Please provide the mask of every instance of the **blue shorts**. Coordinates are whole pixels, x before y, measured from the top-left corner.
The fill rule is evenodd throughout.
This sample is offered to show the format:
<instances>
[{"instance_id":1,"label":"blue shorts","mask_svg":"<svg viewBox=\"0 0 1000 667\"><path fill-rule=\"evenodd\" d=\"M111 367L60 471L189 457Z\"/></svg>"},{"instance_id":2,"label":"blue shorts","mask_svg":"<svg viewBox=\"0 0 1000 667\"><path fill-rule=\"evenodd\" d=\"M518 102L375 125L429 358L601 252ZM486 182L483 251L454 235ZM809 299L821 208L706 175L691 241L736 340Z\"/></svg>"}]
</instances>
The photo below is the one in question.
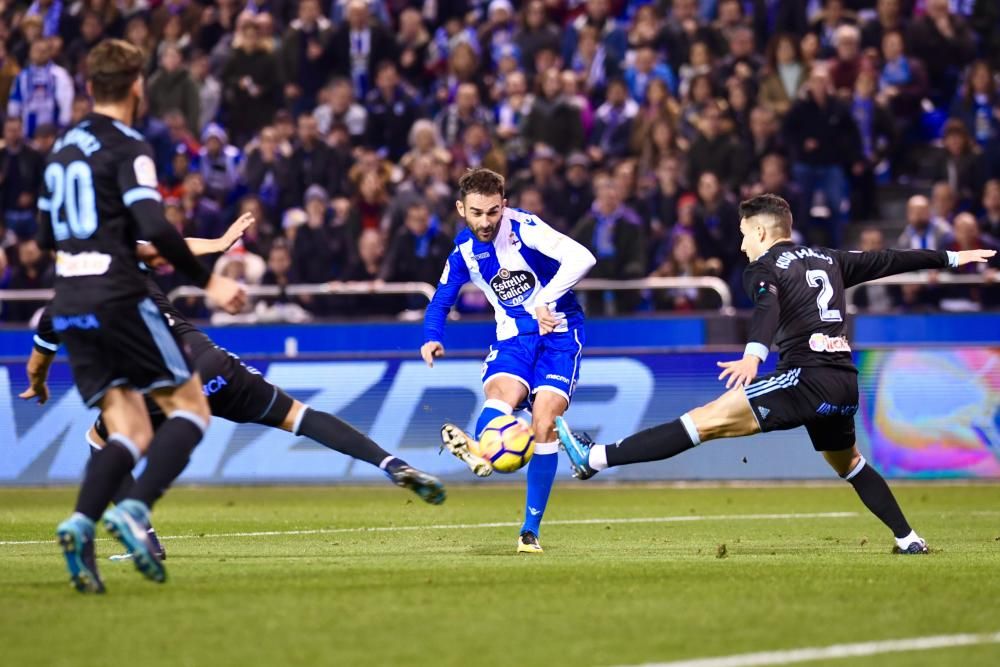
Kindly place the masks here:
<instances>
[{"instance_id":1,"label":"blue shorts","mask_svg":"<svg viewBox=\"0 0 1000 667\"><path fill-rule=\"evenodd\" d=\"M484 361L482 375L484 385L495 377L510 377L522 383L528 391L530 402L537 391L551 391L563 396L569 402L575 390L579 377L582 350L585 339L583 327L578 327L565 332L542 335L536 334L523 334L495 343Z\"/></svg>"}]
</instances>

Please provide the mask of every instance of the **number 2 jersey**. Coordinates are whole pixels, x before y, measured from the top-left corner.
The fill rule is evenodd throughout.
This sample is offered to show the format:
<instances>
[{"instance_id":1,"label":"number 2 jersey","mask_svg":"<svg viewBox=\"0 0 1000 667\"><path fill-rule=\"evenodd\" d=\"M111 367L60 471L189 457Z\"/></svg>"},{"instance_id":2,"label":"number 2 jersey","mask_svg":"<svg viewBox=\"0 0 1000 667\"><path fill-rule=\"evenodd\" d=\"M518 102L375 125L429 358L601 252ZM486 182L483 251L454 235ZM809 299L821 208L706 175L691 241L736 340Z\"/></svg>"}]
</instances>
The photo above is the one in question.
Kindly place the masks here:
<instances>
[{"instance_id":1,"label":"number 2 jersey","mask_svg":"<svg viewBox=\"0 0 1000 667\"><path fill-rule=\"evenodd\" d=\"M72 314L93 312L98 306L135 303L148 295L147 282L135 260L136 239L144 238L154 242L161 254L179 270L203 285L208 281L209 273L188 251L180 236L165 219L157 186L158 181L151 150L141 134L121 122L93 112L57 141L46 163L42 193L38 205L41 214L39 242L42 247L56 250L56 295L52 304L55 313Z\"/></svg>"},{"instance_id":2,"label":"number 2 jersey","mask_svg":"<svg viewBox=\"0 0 1000 667\"><path fill-rule=\"evenodd\" d=\"M847 252L822 248L814 249L785 242L774 245L744 271L744 287L755 304L746 352L765 360L772 343L777 344L780 356L778 369L824 366L856 371L845 334L846 288L881 277L925 269L943 269L950 265L952 256L945 251L923 250L886 250L874 252Z\"/></svg>"}]
</instances>

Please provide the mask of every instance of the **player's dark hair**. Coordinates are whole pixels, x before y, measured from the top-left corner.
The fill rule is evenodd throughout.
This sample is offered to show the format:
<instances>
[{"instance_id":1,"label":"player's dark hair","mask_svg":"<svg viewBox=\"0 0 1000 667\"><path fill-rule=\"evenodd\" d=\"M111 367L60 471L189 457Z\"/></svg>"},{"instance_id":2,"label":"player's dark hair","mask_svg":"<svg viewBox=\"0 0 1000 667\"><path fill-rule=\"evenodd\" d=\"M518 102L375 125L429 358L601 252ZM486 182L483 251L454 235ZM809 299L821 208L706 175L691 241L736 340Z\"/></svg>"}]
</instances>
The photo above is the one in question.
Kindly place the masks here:
<instances>
[{"instance_id":1,"label":"player's dark hair","mask_svg":"<svg viewBox=\"0 0 1000 667\"><path fill-rule=\"evenodd\" d=\"M505 181L503 176L487 168L478 168L467 171L460 179L459 184L460 198L463 202L469 194L478 194L487 196L498 194L502 197L504 196Z\"/></svg>"},{"instance_id":2,"label":"player's dark hair","mask_svg":"<svg viewBox=\"0 0 1000 667\"><path fill-rule=\"evenodd\" d=\"M130 87L141 76L145 62L145 57L140 49L126 41L115 39L106 39L96 46L87 56L87 75L94 101L98 103L111 103L123 101L127 97Z\"/></svg>"},{"instance_id":3,"label":"player's dark hair","mask_svg":"<svg viewBox=\"0 0 1000 667\"><path fill-rule=\"evenodd\" d=\"M739 212L741 219L748 219L762 215L772 217L784 233L790 234L792 227L792 214L788 202L781 197L773 194L765 193L743 201L740 205Z\"/></svg>"}]
</instances>

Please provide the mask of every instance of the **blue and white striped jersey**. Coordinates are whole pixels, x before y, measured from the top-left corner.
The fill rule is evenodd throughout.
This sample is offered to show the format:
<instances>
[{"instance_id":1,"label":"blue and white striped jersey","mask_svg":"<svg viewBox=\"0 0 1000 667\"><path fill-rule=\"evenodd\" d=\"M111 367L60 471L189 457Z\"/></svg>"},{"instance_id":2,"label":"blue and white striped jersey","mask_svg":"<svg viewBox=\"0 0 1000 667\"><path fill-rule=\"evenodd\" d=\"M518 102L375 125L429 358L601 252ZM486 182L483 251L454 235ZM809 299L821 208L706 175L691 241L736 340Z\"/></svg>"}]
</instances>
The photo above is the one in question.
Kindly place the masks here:
<instances>
[{"instance_id":1,"label":"blue and white striped jersey","mask_svg":"<svg viewBox=\"0 0 1000 667\"><path fill-rule=\"evenodd\" d=\"M555 331L567 331L583 324L584 317L582 309L571 289L595 263L593 255L582 245L555 230L533 214L519 209L505 208L496 238L491 242L480 242L468 228L456 237L455 247L448 259L434 297L426 312L424 332L425 341L441 341L446 317L465 283L472 282L483 292L494 308L497 325L497 340L504 340L520 334L539 333L535 309L546 304L563 322Z\"/></svg>"}]
</instances>

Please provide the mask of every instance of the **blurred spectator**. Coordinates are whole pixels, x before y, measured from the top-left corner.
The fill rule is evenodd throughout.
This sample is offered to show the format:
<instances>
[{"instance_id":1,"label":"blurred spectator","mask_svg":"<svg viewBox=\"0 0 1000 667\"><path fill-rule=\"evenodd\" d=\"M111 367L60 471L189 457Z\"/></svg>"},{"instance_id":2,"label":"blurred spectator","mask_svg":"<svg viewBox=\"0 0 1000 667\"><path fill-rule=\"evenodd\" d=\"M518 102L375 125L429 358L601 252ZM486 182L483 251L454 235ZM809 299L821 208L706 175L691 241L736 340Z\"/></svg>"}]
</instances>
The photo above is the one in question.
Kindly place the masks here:
<instances>
[{"instance_id":1,"label":"blurred spectator","mask_svg":"<svg viewBox=\"0 0 1000 667\"><path fill-rule=\"evenodd\" d=\"M743 269L740 250L741 236L739 230L740 220L736 206L727 199L718 177L711 170L701 174L697 182L697 203L694 210L695 236L698 247L704 256L718 258L721 262L723 276L728 279L732 277L734 284L740 284L737 269Z\"/></svg>"},{"instance_id":2,"label":"blurred spectator","mask_svg":"<svg viewBox=\"0 0 1000 667\"><path fill-rule=\"evenodd\" d=\"M1000 239L1000 180L993 179L986 182L983 192L982 204L983 212L979 219L980 227L984 233L995 239Z\"/></svg>"},{"instance_id":3,"label":"blurred spectator","mask_svg":"<svg viewBox=\"0 0 1000 667\"><path fill-rule=\"evenodd\" d=\"M266 125L272 121L281 96L281 78L278 60L273 51L273 40L269 37L262 37L258 25L252 20L241 19L238 33L234 36L232 53L226 61L221 74L227 123L236 144L243 144Z\"/></svg>"},{"instance_id":4,"label":"blurred spectator","mask_svg":"<svg viewBox=\"0 0 1000 667\"><path fill-rule=\"evenodd\" d=\"M1000 301L997 286L988 287L988 283L996 282L997 270L984 263L972 263L950 271L954 273L969 275L982 275L985 279L983 285L954 285L941 288L940 293L942 310L953 312L980 311L984 305L994 306ZM945 249L956 252L977 249L998 249L997 240L981 233L976 217L968 212L957 215L954 220L953 233Z\"/></svg>"},{"instance_id":5,"label":"blurred spectator","mask_svg":"<svg viewBox=\"0 0 1000 667\"><path fill-rule=\"evenodd\" d=\"M510 188L511 193L519 193L527 187L534 187L541 195L546 209L549 215L545 220L560 229L566 228L571 224L565 220L565 186L557 172L557 155L552 148L544 144L538 144L533 151L528 169L511 179Z\"/></svg>"},{"instance_id":6,"label":"blurred spectator","mask_svg":"<svg viewBox=\"0 0 1000 667\"><path fill-rule=\"evenodd\" d=\"M21 240L17 247L17 265L12 268L8 285L8 289L43 289L52 288L54 283L54 272L50 260L50 253L42 252L34 239ZM46 300L37 301L9 301L5 303L4 313L6 320L14 322L28 322L37 310L45 306Z\"/></svg>"},{"instance_id":7,"label":"blurred spectator","mask_svg":"<svg viewBox=\"0 0 1000 667\"><path fill-rule=\"evenodd\" d=\"M969 63L975 55L975 38L964 18L951 12L949 6L949 0L927 0L925 14L912 22L907 42L911 53L921 59L927 68L931 97L938 106L947 106L951 93L955 90L960 68Z\"/></svg>"},{"instance_id":8,"label":"blurred spectator","mask_svg":"<svg viewBox=\"0 0 1000 667\"><path fill-rule=\"evenodd\" d=\"M287 159L279 153L277 132L271 127L266 127L261 131L259 143L248 151L244 169L244 179L249 190L257 194L272 219L276 218L280 211L289 203L287 194L290 190L291 170Z\"/></svg>"},{"instance_id":9,"label":"blurred spectator","mask_svg":"<svg viewBox=\"0 0 1000 667\"><path fill-rule=\"evenodd\" d=\"M481 103L478 86L470 81L458 85L454 97L454 101L447 105L437 116L435 120L442 137L447 145L454 145L459 141L468 126L475 123L480 123L492 128L492 115Z\"/></svg>"},{"instance_id":10,"label":"blurred spectator","mask_svg":"<svg viewBox=\"0 0 1000 667\"><path fill-rule=\"evenodd\" d=\"M14 233L21 239L27 239L33 237L37 228L36 219L36 197L41 186L44 163L43 156L30 147L24 139L22 117L14 115L7 118L3 126L3 136L4 144L0 151L0 205L3 211L4 228Z\"/></svg>"},{"instance_id":11,"label":"blurred spectator","mask_svg":"<svg viewBox=\"0 0 1000 667\"><path fill-rule=\"evenodd\" d=\"M927 80L925 68L918 59L906 55L903 33L896 31L890 31L885 33L882 39L883 64L880 72L879 91L888 101L889 107L898 120L911 121L921 110L920 104L927 92Z\"/></svg>"},{"instance_id":12,"label":"blurred spectator","mask_svg":"<svg viewBox=\"0 0 1000 667\"><path fill-rule=\"evenodd\" d=\"M897 131L890 111L875 98L877 84L874 72L867 70L857 76L851 104L852 115L857 126L861 142L861 164L856 164L852 172L852 214L857 219L868 219L877 214L876 175L885 176L889 169L888 161L896 151Z\"/></svg>"},{"instance_id":13,"label":"blurred spectator","mask_svg":"<svg viewBox=\"0 0 1000 667\"><path fill-rule=\"evenodd\" d=\"M652 80L658 79L666 83L672 94L677 92L678 83L675 74L665 62L658 62L657 54L652 45L643 45L636 50L633 65L625 68L623 75L631 97L638 102L645 101L647 88Z\"/></svg>"},{"instance_id":14,"label":"blurred spectator","mask_svg":"<svg viewBox=\"0 0 1000 667\"><path fill-rule=\"evenodd\" d=\"M957 196L959 205L964 208L971 206L980 199L982 183L982 162L980 153L961 120L953 118L945 124L942 149L935 153L931 165L931 175L934 180L946 183Z\"/></svg>"},{"instance_id":15,"label":"blurred spectator","mask_svg":"<svg viewBox=\"0 0 1000 667\"><path fill-rule=\"evenodd\" d=\"M355 101L353 87L348 79L336 79L323 90L320 99L321 103L313 110L313 115L316 120L319 133L325 137L335 124L341 124L346 127L351 139L352 145L356 145L364 141L368 114L367 110Z\"/></svg>"},{"instance_id":16,"label":"blurred spectator","mask_svg":"<svg viewBox=\"0 0 1000 667\"><path fill-rule=\"evenodd\" d=\"M285 99L294 103L297 110L304 111L315 107L319 92L328 77L329 73L323 60L323 53L328 47L333 34L332 23L322 13L319 0L300 0L298 8L298 16L289 26L283 36L281 50L282 69L285 80Z\"/></svg>"},{"instance_id":17,"label":"blurred spectator","mask_svg":"<svg viewBox=\"0 0 1000 667\"><path fill-rule=\"evenodd\" d=\"M400 12L398 30L396 36L396 50L402 78L411 86L418 89L425 89L432 82L431 73L426 66L430 44L430 36L419 10L413 7L407 7Z\"/></svg>"},{"instance_id":18,"label":"blurred spectator","mask_svg":"<svg viewBox=\"0 0 1000 667\"><path fill-rule=\"evenodd\" d=\"M932 220L930 202L924 195L914 195L908 200L906 210L907 225L897 241L896 247L904 249L929 249L936 250L943 249L950 232L950 228L947 223L942 220Z\"/></svg>"},{"instance_id":19,"label":"blurred spectator","mask_svg":"<svg viewBox=\"0 0 1000 667\"><path fill-rule=\"evenodd\" d=\"M527 74L531 75L535 73L533 69L536 54L543 48L554 49L559 49L560 30L549 22L546 12L546 4L541 0L529 0L524 8L522 25L516 33L514 39L520 51L522 61Z\"/></svg>"},{"instance_id":20,"label":"blurred spectator","mask_svg":"<svg viewBox=\"0 0 1000 667\"><path fill-rule=\"evenodd\" d=\"M183 67L183 57L180 50L174 46L168 46L161 51L160 67L149 80L147 90L149 110L154 116L161 117L169 110L178 110L182 112L189 131L196 135L200 129L200 97L198 87L187 69Z\"/></svg>"},{"instance_id":21,"label":"blurred spectator","mask_svg":"<svg viewBox=\"0 0 1000 667\"><path fill-rule=\"evenodd\" d=\"M527 141L523 139L523 130L534 101L534 96L529 93L526 75L522 72L515 72L506 78L501 101L497 107L496 112L497 122L496 133L499 139L504 142L505 149L512 160L522 159L528 151Z\"/></svg>"},{"instance_id":22,"label":"blurred spectator","mask_svg":"<svg viewBox=\"0 0 1000 667\"><path fill-rule=\"evenodd\" d=\"M54 145L57 138L57 134L55 126L51 124L43 124L38 127L33 141L30 144L35 151L44 157L50 153Z\"/></svg>"},{"instance_id":23,"label":"blurred spectator","mask_svg":"<svg viewBox=\"0 0 1000 667\"><path fill-rule=\"evenodd\" d=\"M662 118L653 123L644 133L640 134L637 128L633 135L633 146L637 149L632 152L640 155L639 165L642 174L650 174L665 158L670 157L676 158L681 161L685 159L674 124L670 119Z\"/></svg>"},{"instance_id":24,"label":"blurred spectator","mask_svg":"<svg viewBox=\"0 0 1000 667\"><path fill-rule=\"evenodd\" d=\"M712 76L714 69L714 57L710 45L703 41L698 41L691 44L686 64L680 66L677 93L680 97L687 97L693 80L697 76Z\"/></svg>"},{"instance_id":25,"label":"blurred spectator","mask_svg":"<svg viewBox=\"0 0 1000 667\"><path fill-rule=\"evenodd\" d=\"M282 239L273 244L268 254L266 269L260 285L269 286L278 286L282 293L276 298L261 298L256 305L254 312L259 322L288 322L299 323L309 321L312 315L295 299L289 297L285 291L289 285L294 285L301 282L293 265L290 251L286 242Z\"/></svg>"},{"instance_id":26,"label":"blurred spectator","mask_svg":"<svg viewBox=\"0 0 1000 667\"><path fill-rule=\"evenodd\" d=\"M580 110L563 95L559 69L554 68L540 73L538 90L524 124L522 133L525 141L530 145L545 144L553 149L561 156L566 156L571 152L583 149L584 139ZM594 131L596 135L600 124L600 110L598 110L598 118Z\"/></svg>"},{"instance_id":27,"label":"blurred spectator","mask_svg":"<svg viewBox=\"0 0 1000 667\"><path fill-rule=\"evenodd\" d=\"M81 18L79 35L69 43L65 53L69 65L68 69L71 74L79 74L84 65L84 60L87 53L105 38L105 26L100 15L90 10L83 10Z\"/></svg>"},{"instance_id":28,"label":"blurred spectator","mask_svg":"<svg viewBox=\"0 0 1000 667\"><path fill-rule=\"evenodd\" d=\"M854 292L853 303L861 310L874 313L885 313L894 310L901 302L901 289L897 286L872 283L860 285ZM883 233L877 228L871 227L862 231L858 250L862 252L877 252L885 249Z\"/></svg>"},{"instance_id":29,"label":"blurred spectator","mask_svg":"<svg viewBox=\"0 0 1000 667\"><path fill-rule=\"evenodd\" d=\"M16 79L20 71L20 67L15 59L8 51L6 42L0 38L0 109L7 109L10 93Z\"/></svg>"},{"instance_id":30,"label":"blurred spectator","mask_svg":"<svg viewBox=\"0 0 1000 667\"><path fill-rule=\"evenodd\" d=\"M722 112L717 104L711 103L705 109L701 116L697 135L688 153L688 181L695 184L703 172L712 172L728 187L735 187L743 176L747 167L744 153L736 137L724 129L722 122Z\"/></svg>"},{"instance_id":31,"label":"blurred spectator","mask_svg":"<svg viewBox=\"0 0 1000 667\"><path fill-rule=\"evenodd\" d=\"M420 116L420 112L417 102L404 88L400 83L396 66L390 62L384 62L378 68L375 81L375 88L367 96L365 105L368 111L367 144L386 154L390 159L397 160L406 152L410 129Z\"/></svg>"},{"instance_id":32,"label":"blurred spectator","mask_svg":"<svg viewBox=\"0 0 1000 667\"><path fill-rule=\"evenodd\" d=\"M229 143L228 136L224 129L215 123L210 123L201 134L201 147L198 154L199 171L202 176L207 194L220 203L225 203L239 185L242 156L239 149Z\"/></svg>"},{"instance_id":33,"label":"blurred spectator","mask_svg":"<svg viewBox=\"0 0 1000 667\"><path fill-rule=\"evenodd\" d=\"M847 11L844 0L823 0L823 10L818 12L812 20L812 32L818 37L821 57L831 57L835 52L835 40L836 32L842 25L855 25L853 14Z\"/></svg>"},{"instance_id":34,"label":"blurred spectator","mask_svg":"<svg viewBox=\"0 0 1000 667\"><path fill-rule=\"evenodd\" d=\"M1000 4L986 0L976 0L970 19L970 24L979 36L981 49L990 61L991 66L996 69L1000 68L1000 33L997 29L1000 24Z\"/></svg>"},{"instance_id":35,"label":"blurred spectator","mask_svg":"<svg viewBox=\"0 0 1000 667\"><path fill-rule=\"evenodd\" d=\"M683 193L682 181L684 176L679 158L672 156L667 156L660 161L655 170L656 183L648 197L647 208L650 212L650 245L658 246L664 237L674 226L677 221L677 212L680 198Z\"/></svg>"},{"instance_id":36,"label":"blurred spectator","mask_svg":"<svg viewBox=\"0 0 1000 667\"><path fill-rule=\"evenodd\" d=\"M639 110L638 104L629 97L627 85L622 79L615 79L610 82L607 92L607 101L598 108L594 127L589 140L588 152L591 159L596 163L622 158L628 153L633 121ZM579 147L573 146L574 151Z\"/></svg>"},{"instance_id":37,"label":"blurred spectator","mask_svg":"<svg viewBox=\"0 0 1000 667\"><path fill-rule=\"evenodd\" d=\"M829 67L829 73L834 90L843 96L849 96L853 93L856 81L861 70L862 61L861 56L861 37L859 29L853 25L842 25L835 31L834 38L835 55Z\"/></svg>"},{"instance_id":38,"label":"blurred spectator","mask_svg":"<svg viewBox=\"0 0 1000 667\"><path fill-rule=\"evenodd\" d=\"M960 120L978 144L982 147L1000 136L1000 97L997 93L995 76L988 63L981 60L972 64L967 73L966 81L952 105L950 115L952 119Z\"/></svg>"},{"instance_id":39,"label":"blurred spectator","mask_svg":"<svg viewBox=\"0 0 1000 667\"><path fill-rule=\"evenodd\" d=\"M507 174L507 156L501 148L495 145L491 138L487 126L482 123L472 123L466 127L459 143L454 147L452 154L456 171L480 167L485 167L503 175Z\"/></svg>"},{"instance_id":40,"label":"blurred spectator","mask_svg":"<svg viewBox=\"0 0 1000 667\"><path fill-rule=\"evenodd\" d=\"M223 235L227 228L226 224L221 215L221 209L217 201L206 195L206 189L204 179L201 173L195 172L187 175L183 182L183 192L181 198L181 205L186 219L191 221L193 235L200 238L217 238Z\"/></svg>"},{"instance_id":41,"label":"blurred spectator","mask_svg":"<svg viewBox=\"0 0 1000 667\"><path fill-rule=\"evenodd\" d=\"M813 243L835 247L840 245L844 226L847 222L849 203L845 165L857 169L862 157L859 133L849 109L839 100L833 97L828 74L823 68L813 68L809 77L806 96L795 102L784 121L784 136L793 156L793 175L810 206L817 192L822 192L827 213L823 239L813 239Z\"/></svg>"},{"instance_id":42,"label":"blurred spectator","mask_svg":"<svg viewBox=\"0 0 1000 667\"><path fill-rule=\"evenodd\" d=\"M695 239L691 234L682 233L673 238L669 256L651 273L651 277L698 277L719 275L722 269L721 264L714 258L706 260L700 256ZM654 304L657 310L687 311L702 310L712 307L717 307L716 300L709 290L683 289L659 290L654 292Z\"/></svg>"},{"instance_id":43,"label":"blurred spectator","mask_svg":"<svg viewBox=\"0 0 1000 667\"><path fill-rule=\"evenodd\" d=\"M958 201L956 191L946 182L939 182L934 184L931 190L930 208L933 221L939 221L950 228L953 220L958 211Z\"/></svg>"},{"instance_id":44,"label":"blurred spectator","mask_svg":"<svg viewBox=\"0 0 1000 667\"><path fill-rule=\"evenodd\" d=\"M213 76L209 68L209 57L203 53L198 53L193 56L189 67L190 75L198 90L199 110L198 126L199 131L217 119L222 99L222 90L220 82Z\"/></svg>"},{"instance_id":45,"label":"blurred spectator","mask_svg":"<svg viewBox=\"0 0 1000 667\"><path fill-rule=\"evenodd\" d=\"M335 31L323 57L324 70L349 79L353 83L356 96L361 99L372 89L377 73L376 69L382 62L392 60L395 54L394 40L387 30L371 17L367 0L348 0L345 7L345 20Z\"/></svg>"},{"instance_id":46,"label":"blurred spectator","mask_svg":"<svg viewBox=\"0 0 1000 667\"><path fill-rule=\"evenodd\" d=\"M773 111L764 107L756 107L751 111L749 121L749 136L745 142L746 158L749 162L746 166L746 172L744 176L744 182L756 180L760 175L761 162L765 156L776 153L783 154L784 150L780 135L780 126Z\"/></svg>"},{"instance_id":47,"label":"blurred spectator","mask_svg":"<svg viewBox=\"0 0 1000 667\"><path fill-rule=\"evenodd\" d=\"M154 57L156 49L156 41L150 30L144 14L140 13L130 18L126 25L125 40L138 48L144 54L146 63L145 69L147 74L155 67L156 62Z\"/></svg>"},{"instance_id":48,"label":"blurred spectator","mask_svg":"<svg viewBox=\"0 0 1000 667\"><path fill-rule=\"evenodd\" d=\"M663 26L656 7L651 3L638 6L635 10L631 24L628 29L627 36L628 51L634 54L636 50L646 47L651 47L657 50L663 50L662 36Z\"/></svg>"},{"instance_id":49,"label":"blurred spectator","mask_svg":"<svg viewBox=\"0 0 1000 667\"><path fill-rule=\"evenodd\" d=\"M344 281L374 281L380 279L385 251L385 243L382 233L373 229L363 230L358 239L356 256L342 276ZM345 312L357 317L390 316L398 313L406 306L405 297L388 294L384 295L366 295L348 296L343 299Z\"/></svg>"},{"instance_id":50,"label":"blurred spectator","mask_svg":"<svg viewBox=\"0 0 1000 667\"><path fill-rule=\"evenodd\" d=\"M717 76L720 81L725 82L734 77L746 81L753 81L763 67L763 59L755 52L753 31L749 27L741 26L732 30L727 40L729 45L728 54L720 63L717 69Z\"/></svg>"},{"instance_id":51,"label":"blurred spectator","mask_svg":"<svg viewBox=\"0 0 1000 667\"><path fill-rule=\"evenodd\" d=\"M76 22L69 12L63 12L63 3L59 0L35 0L28 6L26 15L38 17L41 21L42 27L42 35L46 38L58 38L65 42L69 41L77 30Z\"/></svg>"},{"instance_id":52,"label":"blurred spectator","mask_svg":"<svg viewBox=\"0 0 1000 667\"><path fill-rule=\"evenodd\" d=\"M801 191L796 184L789 182L786 158L774 152L763 157L760 163L759 181L753 184L747 189L746 196L750 197L765 193L775 194L782 197L788 202L793 215L793 219L805 219L803 211L804 203ZM793 235L799 230L793 229Z\"/></svg>"},{"instance_id":53,"label":"blurred spectator","mask_svg":"<svg viewBox=\"0 0 1000 667\"><path fill-rule=\"evenodd\" d=\"M698 14L697 0L674 0L672 4L670 14L666 21L665 38L671 65L675 70L680 68L684 61L684 57L690 53L692 44L699 41L708 43L717 54L721 52L721 39L704 21Z\"/></svg>"},{"instance_id":54,"label":"blurred spectator","mask_svg":"<svg viewBox=\"0 0 1000 667\"><path fill-rule=\"evenodd\" d=\"M576 49L581 30L585 27L595 28L607 56L616 59L623 58L627 49L627 37L625 32L611 15L609 0L586 0L586 12L563 29L563 49L562 53L564 61L569 62Z\"/></svg>"},{"instance_id":55,"label":"blurred spectator","mask_svg":"<svg viewBox=\"0 0 1000 667\"><path fill-rule=\"evenodd\" d=\"M323 283L338 277L354 258L354 244L353 237L342 218L334 218L330 211L328 194L321 186L311 186L305 194L306 223L297 229L292 252L293 263L302 282L310 284ZM333 303L329 298L316 297L304 301L312 313L322 315L329 314Z\"/></svg>"},{"instance_id":56,"label":"blurred spectator","mask_svg":"<svg viewBox=\"0 0 1000 667\"><path fill-rule=\"evenodd\" d=\"M619 193L612 177L605 173L598 173L593 179L596 197L588 214L584 216L571 232L570 236L593 252L598 261L588 275L591 278L637 279L646 275L647 253L642 228L642 222L634 211L623 204ZM635 310L639 303L639 294L632 292L586 292L586 302L589 314L627 313Z\"/></svg>"},{"instance_id":57,"label":"blurred spectator","mask_svg":"<svg viewBox=\"0 0 1000 667\"><path fill-rule=\"evenodd\" d=\"M619 62L614 58L609 56L599 37L597 29L586 25L580 32L576 49L569 61L570 67L577 75L582 84L582 89L593 99L600 99L604 97L608 83L618 75L620 69Z\"/></svg>"},{"instance_id":58,"label":"blurred spectator","mask_svg":"<svg viewBox=\"0 0 1000 667\"><path fill-rule=\"evenodd\" d=\"M161 5L152 12L150 26L152 33L158 38L162 37L169 21L176 16L180 22L180 31L184 34L191 34L198 26L202 19L202 8L200 4L191 0L164 0Z\"/></svg>"},{"instance_id":59,"label":"blurred spectator","mask_svg":"<svg viewBox=\"0 0 1000 667\"><path fill-rule=\"evenodd\" d=\"M775 37L768 48L768 69L761 81L758 101L761 105L780 116L785 114L791 106L807 78L809 73L800 58L798 42L794 37L784 34Z\"/></svg>"},{"instance_id":60,"label":"blurred spectator","mask_svg":"<svg viewBox=\"0 0 1000 667\"><path fill-rule=\"evenodd\" d=\"M594 198L593 188L591 182L590 161L584 153L578 152L570 155L566 162L566 180L561 211L565 224L566 230L572 230L588 211Z\"/></svg>"},{"instance_id":61,"label":"blurred spectator","mask_svg":"<svg viewBox=\"0 0 1000 667\"><path fill-rule=\"evenodd\" d=\"M338 192L343 178L343 165L338 163L335 153L322 140L316 119L312 115L304 114L298 117L296 144L290 162L290 198L296 201L302 200L307 188L312 185L320 185L329 192Z\"/></svg>"},{"instance_id":62,"label":"blurred spectator","mask_svg":"<svg viewBox=\"0 0 1000 667\"><path fill-rule=\"evenodd\" d=\"M441 230L440 220L432 214L426 202L416 201L409 208L406 214L404 226L396 231L391 241L379 275L380 279L390 282L423 282L436 285L441 270L453 248L452 239ZM408 308L413 309L422 309L426 302L421 296L407 297Z\"/></svg>"},{"instance_id":63,"label":"blurred spectator","mask_svg":"<svg viewBox=\"0 0 1000 667\"><path fill-rule=\"evenodd\" d=\"M861 43L862 49L871 49L878 50L883 44L883 37L890 32L906 33L909 24L902 9L902 0L877 0L876 7L876 14L863 24L861 32Z\"/></svg>"},{"instance_id":64,"label":"blurred spectator","mask_svg":"<svg viewBox=\"0 0 1000 667\"><path fill-rule=\"evenodd\" d=\"M11 89L7 106L7 116L20 116L23 121L24 134L29 138L33 137L38 127L43 124L52 124L61 129L67 127L70 120L74 95L73 83L66 70L52 61L52 45L50 39L40 39L30 44L30 64L18 74Z\"/></svg>"}]
</instances>

